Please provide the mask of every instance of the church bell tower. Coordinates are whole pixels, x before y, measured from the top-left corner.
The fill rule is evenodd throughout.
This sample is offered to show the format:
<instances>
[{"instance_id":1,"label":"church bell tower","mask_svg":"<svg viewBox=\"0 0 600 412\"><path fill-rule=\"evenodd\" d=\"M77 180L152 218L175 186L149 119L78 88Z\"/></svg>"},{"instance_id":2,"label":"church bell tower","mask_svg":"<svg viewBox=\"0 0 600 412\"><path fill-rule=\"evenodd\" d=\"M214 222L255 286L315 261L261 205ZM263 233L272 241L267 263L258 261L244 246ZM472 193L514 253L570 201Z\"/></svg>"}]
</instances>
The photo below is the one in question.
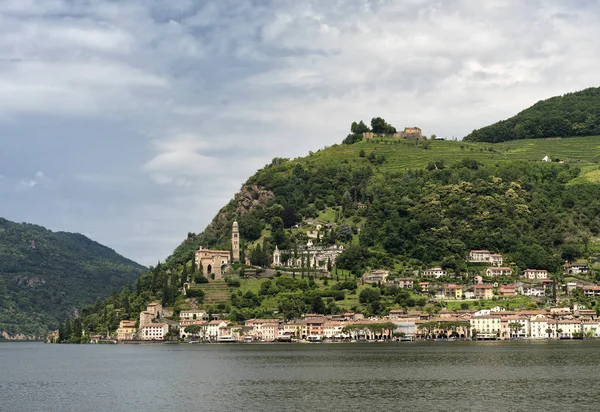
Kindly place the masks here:
<instances>
[{"instance_id":1,"label":"church bell tower","mask_svg":"<svg viewBox=\"0 0 600 412\"><path fill-rule=\"evenodd\" d=\"M232 231L232 258L233 262L239 262L240 258L239 231L237 220L233 222Z\"/></svg>"}]
</instances>

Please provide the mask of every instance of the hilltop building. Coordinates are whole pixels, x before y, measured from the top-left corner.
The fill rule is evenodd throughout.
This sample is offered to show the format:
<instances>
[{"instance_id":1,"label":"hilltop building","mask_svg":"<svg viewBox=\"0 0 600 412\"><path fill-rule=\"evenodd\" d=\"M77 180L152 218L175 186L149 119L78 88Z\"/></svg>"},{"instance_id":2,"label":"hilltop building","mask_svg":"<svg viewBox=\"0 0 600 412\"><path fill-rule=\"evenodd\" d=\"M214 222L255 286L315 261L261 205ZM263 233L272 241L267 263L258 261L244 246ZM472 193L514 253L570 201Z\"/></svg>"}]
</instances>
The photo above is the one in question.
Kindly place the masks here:
<instances>
[{"instance_id":1,"label":"hilltop building","mask_svg":"<svg viewBox=\"0 0 600 412\"><path fill-rule=\"evenodd\" d=\"M203 276L214 274L215 279L221 279L224 275L225 271L230 264L230 251L222 250L215 250L203 249L202 247L196 252L195 261L196 266L198 270L202 269Z\"/></svg>"},{"instance_id":2,"label":"hilltop building","mask_svg":"<svg viewBox=\"0 0 600 412\"><path fill-rule=\"evenodd\" d=\"M383 133L367 132L363 132L363 139L367 140L378 137L383 137L400 139L413 140L423 140L423 136L420 128L416 127L405 127L403 131L394 133Z\"/></svg>"},{"instance_id":3,"label":"hilltop building","mask_svg":"<svg viewBox=\"0 0 600 412\"><path fill-rule=\"evenodd\" d=\"M232 227L232 246L231 251L225 250L215 250L205 249L201 247L196 251L195 258L195 265L198 270L202 269L202 272L205 277L213 273L215 279L222 279L225 275L226 270L230 267L232 262L240 262L240 244L239 229L237 221L234 221Z\"/></svg>"}]
</instances>

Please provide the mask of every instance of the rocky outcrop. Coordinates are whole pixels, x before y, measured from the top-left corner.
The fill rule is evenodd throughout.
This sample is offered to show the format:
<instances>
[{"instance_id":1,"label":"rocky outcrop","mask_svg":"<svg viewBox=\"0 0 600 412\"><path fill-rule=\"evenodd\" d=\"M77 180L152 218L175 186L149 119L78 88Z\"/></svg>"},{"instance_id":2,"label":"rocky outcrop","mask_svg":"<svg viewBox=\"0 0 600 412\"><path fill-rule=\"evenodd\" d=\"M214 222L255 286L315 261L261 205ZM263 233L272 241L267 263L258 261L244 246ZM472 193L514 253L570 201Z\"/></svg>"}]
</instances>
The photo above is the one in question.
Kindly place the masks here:
<instances>
[{"instance_id":1,"label":"rocky outcrop","mask_svg":"<svg viewBox=\"0 0 600 412\"><path fill-rule=\"evenodd\" d=\"M46 280L44 278L37 276L27 277L29 276L15 276L12 280L20 286L35 287L40 286L46 284Z\"/></svg>"},{"instance_id":2,"label":"rocky outcrop","mask_svg":"<svg viewBox=\"0 0 600 412\"><path fill-rule=\"evenodd\" d=\"M269 201L273 200L275 196L273 192L262 188L257 185L242 186L241 191L237 194L235 199L236 203L236 215L243 215L258 207L266 205Z\"/></svg>"}]
</instances>

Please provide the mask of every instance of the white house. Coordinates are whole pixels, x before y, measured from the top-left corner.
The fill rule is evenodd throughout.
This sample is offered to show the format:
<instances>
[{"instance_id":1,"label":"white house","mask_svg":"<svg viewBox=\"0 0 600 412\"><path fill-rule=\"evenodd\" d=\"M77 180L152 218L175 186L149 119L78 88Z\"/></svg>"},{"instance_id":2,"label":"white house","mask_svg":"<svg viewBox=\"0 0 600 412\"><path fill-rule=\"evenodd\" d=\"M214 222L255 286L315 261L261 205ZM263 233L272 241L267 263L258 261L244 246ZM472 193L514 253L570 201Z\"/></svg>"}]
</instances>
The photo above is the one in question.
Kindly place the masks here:
<instances>
[{"instance_id":1,"label":"white house","mask_svg":"<svg viewBox=\"0 0 600 412\"><path fill-rule=\"evenodd\" d=\"M545 295L545 288L526 285L523 285L519 287L519 293L525 296L538 297L544 297Z\"/></svg>"},{"instance_id":2,"label":"white house","mask_svg":"<svg viewBox=\"0 0 600 412\"><path fill-rule=\"evenodd\" d=\"M490 255L490 251L486 250L471 250L469 254L468 262L479 262L483 263L485 262L489 262Z\"/></svg>"},{"instance_id":3,"label":"white house","mask_svg":"<svg viewBox=\"0 0 600 412\"><path fill-rule=\"evenodd\" d=\"M600 330L599 325L597 321L587 320L589 321L582 321L581 324L581 328L583 333L584 333L587 337L588 333L592 336L596 338L600 336Z\"/></svg>"},{"instance_id":4,"label":"white house","mask_svg":"<svg viewBox=\"0 0 600 412\"><path fill-rule=\"evenodd\" d=\"M534 339L544 339L549 337L549 334L547 333L548 325L548 319L544 316L540 316L536 317L532 317L530 320L530 337Z\"/></svg>"},{"instance_id":5,"label":"white house","mask_svg":"<svg viewBox=\"0 0 600 412\"><path fill-rule=\"evenodd\" d=\"M511 268L509 267L488 267L486 271L486 275L489 277L507 276L511 276L513 272Z\"/></svg>"},{"instance_id":6,"label":"white house","mask_svg":"<svg viewBox=\"0 0 600 412\"><path fill-rule=\"evenodd\" d=\"M577 319L566 319L564 320L558 320L556 323L556 333L558 337L567 338L572 338L574 333L581 332L581 321Z\"/></svg>"},{"instance_id":7,"label":"white house","mask_svg":"<svg viewBox=\"0 0 600 412\"><path fill-rule=\"evenodd\" d=\"M389 271L381 270L375 270L365 276L365 280L367 281L374 282L382 281L383 282L387 281L387 279L389 275Z\"/></svg>"},{"instance_id":8,"label":"white house","mask_svg":"<svg viewBox=\"0 0 600 412\"><path fill-rule=\"evenodd\" d=\"M153 323L142 326L140 329L140 334L141 340L164 340L164 336L167 334L169 329L168 324L164 323Z\"/></svg>"},{"instance_id":9,"label":"white house","mask_svg":"<svg viewBox=\"0 0 600 412\"><path fill-rule=\"evenodd\" d=\"M527 269L523 271L523 277L533 280L539 280L548 279L548 271L546 270L531 269Z\"/></svg>"},{"instance_id":10,"label":"white house","mask_svg":"<svg viewBox=\"0 0 600 412\"><path fill-rule=\"evenodd\" d=\"M444 270L440 267L431 267L433 268L426 269L421 272L421 276L425 278L438 278L447 275L447 271Z\"/></svg>"},{"instance_id":11,"label":"white house","mask_svg":"<svg viewBox=\"0 0 600 412\"><path fill-rule=\"evenodd\" d=\"M196 309L192 310L184 310L179 313L180 320L208 320L209 318L208 314L203 310Z\"/></svg>"},{"instance_id":12,"label":"white house","mask_svg":"<svg viewBox=\"0 0 600 412\"><path fill-rule=\"evenodd\" d=\"M501 254L494 254L487 250L471 250L469 254L468 261L475 263L488 263L495 266L501 266L503 263L503 258Z\"/></svg>"},{"instance_id":13,"label":"white house","mask_svg":"<svg viewBox=\"0 0 600 412\"><path fill-rule=\"evenodd\" d=\"M563 274L568 275L587 274L589 271L589 267L586 265L565 265L564 267Z\"/></svg>"}]
</instances>

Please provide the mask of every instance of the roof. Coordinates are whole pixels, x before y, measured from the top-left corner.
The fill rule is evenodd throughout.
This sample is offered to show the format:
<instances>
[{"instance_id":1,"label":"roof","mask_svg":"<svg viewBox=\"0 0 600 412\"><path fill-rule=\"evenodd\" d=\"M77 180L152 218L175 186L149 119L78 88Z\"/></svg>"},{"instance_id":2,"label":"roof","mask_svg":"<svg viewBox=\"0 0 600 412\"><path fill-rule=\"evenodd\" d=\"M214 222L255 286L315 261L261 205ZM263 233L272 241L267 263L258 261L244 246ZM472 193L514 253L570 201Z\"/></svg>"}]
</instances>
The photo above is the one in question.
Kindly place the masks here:
<instances>
[{"instance_id":1,"label":"roof","mask_svg":"<svg viewBox=\"0 0 600 412\"><path fill-rule=\"evenodd\" d=\"M489 250L471 250L471 253L478 253L476 252L483 253L490 253Z\"/></svg>"},{"instance_id":2,"label":"roof","mask_svg":"<svg viewBox=\"0 0 600 412\"><path fill-rule=\"evenodd\" d=\"M585 285L587 286L583 286L583 290L593 290L595 291L600 290L600 286L596 285Z\"/></svg>"},{"instance_id":3,"label":"roof","mask_svg":"<svg viewBox=\"0 0 600 412\"><path fill-rule=\"evenodd\" d=\"M496 270L500 271L500 270L504 271L507 270L512 270L512 268L508 267L488 267L488 270Z\"/></svg>"},{"instance_id":4,"label":"roof","mask_svg":"<svg viewBox=\"0 0 600 412\"><path fill-rule=\"evenodd\" d=\"M474 288L477 289L491 289L493 288L492 285L475 285Z\"/></svg>"}]
</instances>

